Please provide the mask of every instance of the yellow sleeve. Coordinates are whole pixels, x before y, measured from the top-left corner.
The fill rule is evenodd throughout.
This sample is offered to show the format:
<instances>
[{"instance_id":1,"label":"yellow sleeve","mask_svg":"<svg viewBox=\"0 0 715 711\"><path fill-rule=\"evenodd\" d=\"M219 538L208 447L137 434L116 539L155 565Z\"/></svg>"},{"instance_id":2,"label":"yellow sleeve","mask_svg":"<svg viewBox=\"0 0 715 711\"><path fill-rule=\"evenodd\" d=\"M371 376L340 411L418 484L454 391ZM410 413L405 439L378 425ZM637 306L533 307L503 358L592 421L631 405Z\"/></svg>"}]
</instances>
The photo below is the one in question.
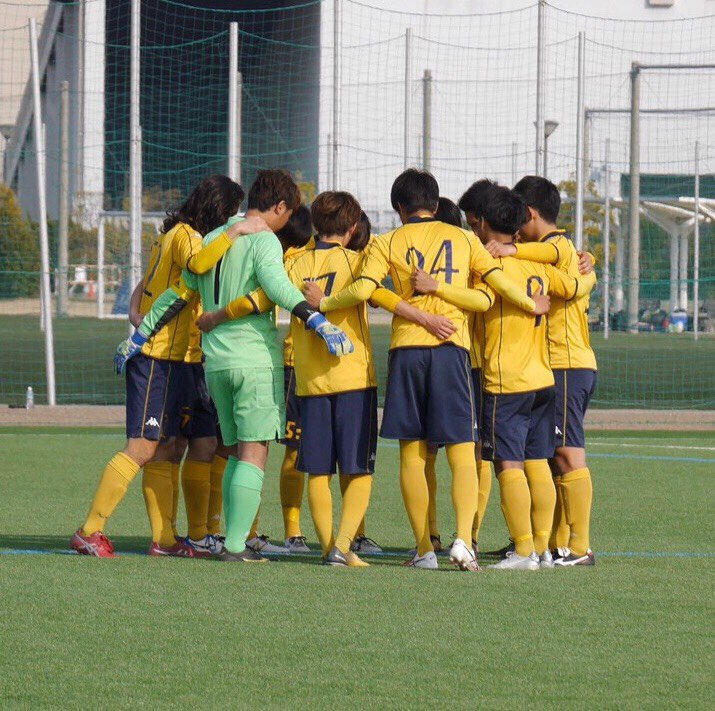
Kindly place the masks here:
<instances>
[{"instance_id":1,"label":"yellow sleeve","mask_svg":"<svg viewBox=\"0 0 715 711\"><path fill-rule=\"evenodd\" d=\"M597 260L596 257L593 253L589 252L586 253L592 258L593 263L594 268L597 264Z\"/></svg>"},{"instance_id":2,"label":"yellow sleeve","mask_svg":"<svg viewBox=\"0 0 715 711\"><path fill-rule=\"evenodd\" d=\"M194 255L200 252L201 248L201 239L193 234L190 230L182 226L175 234L172 241L172 258L175 264L178 264L182 270L186 268Z\"/></svg>"},{"instance_id":3,"label":"yellow sleeve","mask_svg":"<svg viewBox=\"0 0 715 711\"><path fill-rule=\"evenodd\" d=\"M571 277L564 272L547 265L547 273L549 280L549 293L553 294L563 299L568 300L574 299L577 296L582 296L590 294L596 283L596 277L595 272L576 278Z\"/></svg>"},{"instance_id":4,"label":"yellow sleeve","mask_svg":"<svg viewBox=\"0 0 715 711\"><path fill-rule=\"evenodd\" d=\"M526 312L533 314L536 308L535 302L510 279L500 269L496 269L486 274L482 277L485 282L491 286L494 291Z\"/></svg>"},{"instance_id":5,"label":"yellow sleeve","mask_svg":"<svg viewBox=\"0 0 715 711\"><path fill-rule=\"evenodd\" d=\"M371 304L384 309L394 314L397 307L402 300L399 296L389 289L383 287L379 287L374 292L370 298Z\"/></svg>"},{"instance_id":6,"label":"yellow sleeve","mask_svg":"<svg viewBox=\"0 0 715 711\"><path fill-rule=\"evenodd\" d=\"M582 296L590 294L597 282L597 277L595 271L593 271L588 274L580 276L577 280L578 284L578 296Z\"/></svg>"},{"instance_id":7,"label":"yellow sleeve","mask_svg":"<svg viewBox=\"0 0 715 711\"><path fill-rule=\"evenodd\" d=\"M186 268L195 274L203 274L207 272L216 265L232 245L233 243L226 233L224 232L207 246L203 247L190 258L186 264Z\"/></svg>"},{"instance_id":8,"label":"yellow sleeve","mask_svg":"<svg viewBox=\"0 0 715 711\"><path fill-rule=\"evenodd\" d=\"M559 263L561 256L557 245L552 242L525 242L516 244L516 257L522 259L544 264L548 264L555 265Z\"/></svg>"},{"instance_id":9,"label":"yellow sleeve","mask_svg":"<svg viewBox=\"0 0 715 711\"><path fill-rule=\"evenodd\" d=\"M459 287L449 284L440 283L435 294L444 300L454 305L467 310L477 312L483 312L488 310L491 306L493 301L487 290L483 288L469 288Z\"/></svg>"},{"instance_id":10,"label":"yellow sleeve","mask_svg":"<svg viewBox=\"0 0 715 711\"><path fill-rule=\"evenodd\" d=\"M501 263L489 253L479 240L470 235L470 240L473 246L472 250L470 267L475 278L482 279L492 271L501 269Z\"/></svg>"},{"instance_id":11,"label":"yellow sleeve","mask_svg":"<svg viewBox=\"0 0 715 711\"><path fill-rule=\"evenodd\" d=\"M231 301L225 308L229 320L234 320L252 314L267 313L273 309L275 305L261 288L255 291Z\"/></svg>"}]
</instances>

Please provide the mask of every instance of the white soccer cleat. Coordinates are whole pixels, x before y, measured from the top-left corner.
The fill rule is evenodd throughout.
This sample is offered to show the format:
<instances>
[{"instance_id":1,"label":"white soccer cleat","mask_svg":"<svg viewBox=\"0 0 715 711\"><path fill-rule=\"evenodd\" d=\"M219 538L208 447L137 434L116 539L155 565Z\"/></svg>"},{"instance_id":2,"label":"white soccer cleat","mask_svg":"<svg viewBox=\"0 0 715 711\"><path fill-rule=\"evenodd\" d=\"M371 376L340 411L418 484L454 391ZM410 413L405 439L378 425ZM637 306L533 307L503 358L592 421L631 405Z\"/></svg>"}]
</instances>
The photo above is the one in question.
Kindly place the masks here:
<instances>
[{"instance_id":1,"label":"white soccer cleat","mask_svg":"<svg viewBox=\"0 0 715 711\"><path fill-rule=\"evenodd\" d=\"M206 537L209 539L209 545L210 551L212 555L218 555L222 553L224 549L225 536L215 535L210 534Z\"/></svg>"},{"instance_id":2,"label":"white soccer cleat","mask_svg":"<svg viewBox=\"0 0 715 711\"><path fill-rule=\"evenodd\" d=\"M271 543L267 535L259 535L246 541L246 547L249 548L255 552L263 554L289 554L289 549L283 546L279 546Z\"/></svg>"},{"instance_id":3,"label":"white soccer cleat","mask_svg":"<svg viewBox=\"0 0 715 711\"><path fill-rule=\"evenodd\" d=\"M432 550L421 557L416 553L413 558L407 561L403 565L406 567L412 567L431 570L435 570L439 567L436 555Z\"/></svg>"},{"instance_id":4,"label":"white soccer cleat","mask_svg":"<svg viewBox=\"0 0 715 711\"><path fill-rule=\"evenodd\" d=\"M294 536L286 539L284 544L286 549L291 553L310 553L311 549L307 545L305 536Z\"/></svg>"},{"instance_id":5,"label":"white soccer cleat","mask_svg":"<svg viewBox=\"0 0 715 711\"><path fill-rule=\"evenodd\" d=\"M383 549L372 539L363 535L355 538L350 547L351 552L361 553L367 555L372 555L382 553Z\"/></svg>"},{"instance_id":6,"label":"white soccer cleat","mask_svg":"<svg viewBox=\"0 0 715 711\"><path fill-rule=\"evenodd\" d=\"M194 557L209 557L214 554L214 542L212 536L208 535L199 540L194 540L187 536L183 541L186 545L194 551Z\"/></svg>"},{"instance_id":7,"label":"white soccer cleat","mask_svg":"<svg viewBox=\"0 0 715 711\"><path fill-rule=\"evenodd\" d=\"M540 568L544 569L553 568L554 566L554 560L551 551L547 548L544 552L540 557Z\"/></svg>"},{"instance_id":8,"label":"white soccer cleat","mask_svg":"<svg viewBox=\"0 0 715 711\"><path fill-rule=\"evenodd\" d=\"M451 562L455 564L460 570L476 572L480 570L473 549L465 544L462 539L456 538L450 549L449 557Z\"/></svg>"},{"instance_id":9,"label":"white soccer cleat","mask_svg":"<svg viewBox=\"0 0 715 711\"><path fill-rule=\"evenodd\" d=\"M540 562L539 557L535 552L527 556L521 556L514 552L505 558L497 563L489 566L490 569L507 570L525 570L536 571L540 569Z\"/></svg>"}]
</instances>

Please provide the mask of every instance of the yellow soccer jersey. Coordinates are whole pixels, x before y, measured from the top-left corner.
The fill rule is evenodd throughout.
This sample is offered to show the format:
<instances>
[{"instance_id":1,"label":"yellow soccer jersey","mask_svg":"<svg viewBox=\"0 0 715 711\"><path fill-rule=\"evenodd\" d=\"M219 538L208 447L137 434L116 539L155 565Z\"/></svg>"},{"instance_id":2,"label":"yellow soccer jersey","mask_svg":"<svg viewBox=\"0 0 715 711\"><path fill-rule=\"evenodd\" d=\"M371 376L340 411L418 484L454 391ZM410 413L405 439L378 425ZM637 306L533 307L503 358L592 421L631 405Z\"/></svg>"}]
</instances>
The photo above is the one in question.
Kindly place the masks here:
<instances>
[{"instance_id":1,"label":"yellow soccer jersey","mask_svg":"<svg viewBox=\"0 0 715 711\"><path fill-rule=\"evenodd\" d=\"M292 337L290 327L283 343L283 358L285 367L294 367L293 346ZM287 267L291 260L304 253L307 249L311 249L315 247L315 241L312 237L304 247L291 247L287 249L284 255L284 263Z\"/></svg>"},{"instance_id":2,"label":"yellow soccer jersey","mask_svg":"<svg viewBox=\"0 0 715 711\"><path fill-rule=\"evenodd\" d=\"M364 267L359 277L379 285L388 274L392 277L397 295L414 306L428 313L445 316L453 322L458 330L447 340L466 350L470 350L470 327L467 316L463 310L433 295L413 294L410 283L410 276L415 267L422 268L440 282L465 287L500 267L471 232L433 219L413 218L405 224L372 240L367 250ZM392 324L391 349L407 347L435 347L445 344L423 328L395 315Z\"/></svg>"},{"instance_id":3,"label":"yellow soccer jersey","mask_svg":"<svg viewBox=\"0 0 715 711\"><path fill-rule=\"evenodd\" d=\"M548 333L551 367L555 369L597 369L597 365L595 355L590 345L590 337L588 321L588 312L590 300L590 292L585 292L572 300L565 300L554 295L548 319ZM538 243L518 243L517 248L517 256L532 260L552 264L577 280L580 276L578 268L579 256L573 243L561 229L547 233Z\"/></svg>"},{"instance_id":4,"label":"yellow soccer jersey","mask_svg":"<svg viewBox=\"0 0 715 711\"><path fill-rule=\"evenodd\" d=\"M471 338L470 357L472 369L481 369L483 366L483 350L485 345L484 326L484 313L479 313L469 312L468 316Z\"/></svg>"},{"instance_id":5,"label":"yellow soccer jersey","mask_svg":"<svg viewBox=\"0 0 715 711\"><path fill-rule=\"evenodd\" d=\"M200 299L196 298L192 312L192 317L189 324L189 342L184 361L188 363L201 363L203 359L203 353L201 347L201 332L196 324L196 321L202 313L202 309ZM185 308L189 308L188 304Z\"/></svg>"},{"instance_id":6,"label":"yellow soccer jersey","mask_svg":"<svg viewBox=\"0 0 715 711\"><path fill-rule=\"evenodd\" d=\"M493 306L483 314L485 333L483 372L485 391L494 394L505 394L535 391L555 385L549 359L546 318L528 314L495 293ZM540 285L543 294L549 294L567 300L578 294L578 281L549 265L508 257L501 260L505 274L531 296Z\"/></svg>"},{"instance_id":7,"label":"yellow soccer jersey","mask_svg":"<svg viewBox=\"0 0 715 711\"><path fill-rule=\"evenodd\" d=\"M148 313L155 300L167 289L179 282L182 270L186 268L190 258L201 250L202 240L200 234L184 223L180 223L164 234L160 234L153 245L148 268L144 278L144 289L139 310L143 314ZM178 361L184 360L189 344L190 325L194 319L192 304L189 304L173 319L143 346L142 353L155 359Z\"/></svg>"},{"instance_id":8,"label":"yellow soccer jersey","mask_svg":"<svg viewBox=\"0 0 715 711\"><path fill-rule=\"evenodd\" d=\"M367 304L363 302L352 307L332 311L329 318L332 323L342 329L353 343L355 350L351 355L342 358L330 355L321 339L301 321L293 317L291 321L291 333L295 359L296 389L297 396L316 396L376 387L376 381L372 356L372 349L367 316ZM301 288L306 280L317 281L327 296L352 283L361 269L364 255L347 249L336 243L319 242L311 249L306 249L302 254L286 263L286 267L289 277L297 287Z\"/></svg>"}]
</instances>

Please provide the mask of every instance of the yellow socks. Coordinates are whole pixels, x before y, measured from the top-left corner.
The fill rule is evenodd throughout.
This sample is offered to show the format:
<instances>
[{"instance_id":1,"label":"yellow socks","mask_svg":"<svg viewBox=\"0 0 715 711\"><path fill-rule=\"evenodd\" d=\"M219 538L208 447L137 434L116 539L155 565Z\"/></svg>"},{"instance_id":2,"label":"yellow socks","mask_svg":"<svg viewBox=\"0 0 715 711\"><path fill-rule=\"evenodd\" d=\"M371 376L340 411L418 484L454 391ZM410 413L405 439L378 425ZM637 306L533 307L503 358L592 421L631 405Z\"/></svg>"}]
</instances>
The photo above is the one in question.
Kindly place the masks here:
<instances>
[{"instance_id":1,"label":"yellow socks","mask_svg":"<svg viewBox=\"0 0 715 711\"><path fill-rule=\"evenodd\" d=\"M372 484L372 475L368 474L347 475L349 480L343 494L342 512L339 529L334 542L337 547L344 555L349 552L351 543L356 536L360 524L364 519L369 503Z\"/></svg>"},{"instance_id":2,"label":"yellow socks","mask_svg":"<svg viewBox=\"0 0 715 711\"><path fill-rule=\"evenodd\" d=\"M215 455L211 464L210 473L210 489L207 514L207 531L208 535L220 535L220 530L221 513L223 502L223 498L222 485L224 472L228 461L227 459L218 455Z\"/></svg>"},{"instance_id":3,"label":"yellow socks","mask_svg":"<svg viewBox=\"0 0 715 711\"><path fill-rule=\"evenodd\" d=\"M478 541L479 533L487 507L490 495L492 484L492 471L490 461L478 460L477 464L478 484L477 512L475 516L472 531L472 538L474 542Z\"/></svg>"},{"instance_id":4,"label":"yellow socks","mask_svg":"<svg viewBox=\"0 0 715 711\"><path fill-rule=\"evenodd\" d=\"M353 476L349 475L340 474L339 479L341 494L344 497L347 488ZM355 533L354 537L364 537L366 534L366 519L364 515L359 524Z\"/></svg>"},{"instance_id":5,"label":"yellow socks","mask_svg":"<svg viewBox=\"0 0 715 711\"><path fill-rule=\"evenodd\" d=\"M425 474L429 495L428 515L430 536L439 537L439 533L437 521L437 492L436 463L437 451L432 452L428 450L426 455Z\"/></svg>"},{"instance_id":6,"label":"yellow socks","mask_svg":"<svg viewBox=\"0 0 715 711\"><path fill-rule=\"evenodd\" d=\"M129 485L140 469L140 465L120 451L110 460L105 469L95 494L86 520L82 528L82 534L90 535L98 531L103 531L106 521L123 498Z\"/></svg>"},{"instance_id":7,"label":"yellow socks","mask_svg":"<svg viewBox=\"0 0 715 711\"><path fill-rule=\"evenodd\" d=\"M534 547L537 554L542 555L548 547L556 501L556 492L550 467L546 460L527 460L524 465L531 498L531 519Z\"/></svg>"},{"instance_id":8,"label":"yellow socks","mask_svg":"<svg viewBox=\"0 0 715 711\"><path fill-rule=\"evenodd\" d=\"M300 514L304 485L304 474L296 469L296 464L298 449L293 447L285 447L285 452L280 474L280 495L284 526L285 539L302 535L300 527Z\"/></svg>"},{"instance_id":9,"label":"yellow socks","mask_svg":"<svg viewBox=\"0 0 715 711\"><path fill-rule=\"evenodd\" d=\"M333 536L333 521L332 498L330 488L331 475L326 474L322 475L309 475L308 486L308 501L314 525L321 547L323 556L327 555L335 544Z\"/></svg>"},{"instance_id":10,"label":"yellow socks","mask_svg":"<svg viewBox=\"0 0 715 711\"><path fill-rule=\"evenodd\" d=\"M500 487L501 505L511 538L514 542L517 555L528 556L534 552L534 548L531 525L531 498L525 473L519 469L505 469L498 475L498 479Z\"/></svg>"},{"instance_id":11,"label":"yellow socks","mask_svg":"<svg viewBox=\"0 0 715 711\"><path fill-rule=\"evenodd\" d=\"M171 520L172 532L175 538L179 536L177 525L178 512L179 494L179 483L180 463L172 463L171 476L173 493L172 502L172 516Z\"/></svg>"},{"instance_id":12,"label":"yellow socks","mask_svg":"<svg viewBox=\"0 0 715 711\"><path fill-rule=\"evenodd\" d=\"M403 499L416 541L418 554L421 556L433 550L431 542L428 522L429 494L425 474L425 466L427 450L427 442L400 440L400 485Z\"/></svg>"},{"instance_id":13,"label":"yellow socks","mask_svg":"<svg viewBox=\"0 0 715 711\"><path fill-rule=\"evenodd\" d=\"M590 546L590 515L592 503L593 491L589 468L581 468L563 475L562 482L567 522L570 527L570 537L568 546L574 554L581 556L585 555Z\"/></svg>"},{"instance_id":14,"label":"yellow socks","mask_svg":"<svg viewBox=\"0 0 715 711\"><path fill-rule=\"evenodd\" d=\"M457 538L461 539L469 546L471 542L471 536L474 519L477 510L478 484L474 447L474 443L450 444L446 445L446 454L452 474L452 500L456 515L456 532Z\"/></svg>"},{"instance_id":15,"label":"yellow socks","mask_svg":"<svg viewBox=\"0 0 715 711\"><path fill-rule=\"evenodd\" d=\"M563 494L563 475L553 476L556 493L556 502L552 524L552 529L549 543L549 547L553 550L560 548L564 548L569 545L570 529L566 517Z\"/></svg>"},{"instance_id":16,"label":"yellow socks","mask_svg":"<svg viewBox=\"0 0 715 711\"><path fill-rule=\"evenodd\" d=\"M142 486L146 506L151 528L153 541L163 547L172 547L176 542L171 525L173 509L172 463L167 461L158 462L152 461L144 466Z\"/></svg>"},{"instance_id":17,"label":"yellow socks","mask_svg":"<svg viewBox=\"0 0 715 711\"><path fill-rule=\"evenodd\" d=\"M246 540L249 540L258 536L259 516L260 508L256 513Z\"/></svg>"},{"instance_id":18,"label":"yellow socks","mask_svg":"<svg viewBox=\"0 0 715 711\"><path fill-rule=\"evenodd\" d=\"M188 460L184 462L182 473L182 482L188 525L188 537L195 541L202 540L207 534L207 523L211 481L211 463Z\"/></svg>"}]
</instances>

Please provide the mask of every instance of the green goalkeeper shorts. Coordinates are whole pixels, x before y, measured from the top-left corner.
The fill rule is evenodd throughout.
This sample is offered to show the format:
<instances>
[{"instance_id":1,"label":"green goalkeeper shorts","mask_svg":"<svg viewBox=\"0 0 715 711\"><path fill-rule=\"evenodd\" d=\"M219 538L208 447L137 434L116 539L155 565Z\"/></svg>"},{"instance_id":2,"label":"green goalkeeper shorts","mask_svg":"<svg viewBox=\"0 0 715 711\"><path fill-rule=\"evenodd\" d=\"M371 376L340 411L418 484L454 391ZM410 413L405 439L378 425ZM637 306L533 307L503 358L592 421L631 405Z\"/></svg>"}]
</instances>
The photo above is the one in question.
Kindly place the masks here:
<instances>
[{"instance_id":1,"label":"green goalkeeper shorts","mask_svg":"<svg viewBox=\"0 0 715 711\"><path fill-rule=\"evenodd\" d=\"M285 428L285 410L283 394L283 368L236 368L206 373L207 384L216 408L223 442L229 447L240 441L270 441L282 436Z\"/></svg>"}]
</instances>

